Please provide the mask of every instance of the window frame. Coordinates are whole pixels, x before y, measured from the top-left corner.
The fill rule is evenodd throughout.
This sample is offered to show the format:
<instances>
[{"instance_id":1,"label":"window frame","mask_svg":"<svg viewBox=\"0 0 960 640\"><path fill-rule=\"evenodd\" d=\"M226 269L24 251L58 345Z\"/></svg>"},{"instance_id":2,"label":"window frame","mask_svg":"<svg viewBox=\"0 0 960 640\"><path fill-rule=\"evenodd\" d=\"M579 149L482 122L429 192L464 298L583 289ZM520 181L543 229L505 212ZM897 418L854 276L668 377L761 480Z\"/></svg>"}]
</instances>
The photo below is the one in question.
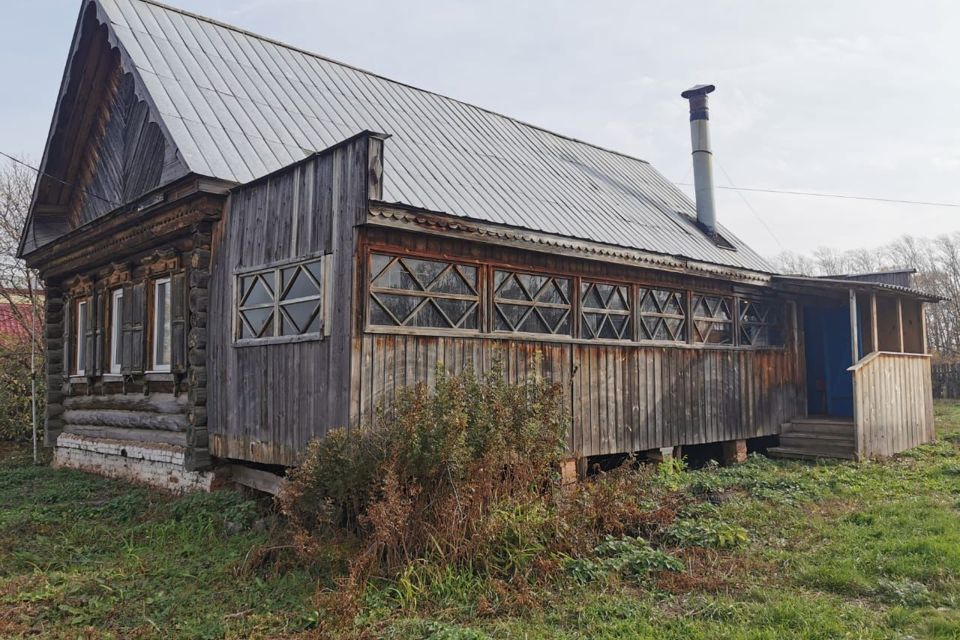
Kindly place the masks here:
<instances>
[{"instance_id":1,"label":"window frame","mask_svg":"<svg viewBox=\"0 0 960 640\"><path fill-rule=\"evenodd\" d=\"M637 288L634 283L602 280L590 277L570 276L572 286L578 292L576 306L577 327L571 329L571 339L586 341L592 344L606 343L619 344L631 344L636 342L637 299ZM625 289L624 301L627 308L622 310L608 308L602 309L584 305L584 297L589 289L595 289L602 286L609 286L616 290ZM618 338L611 338L599 336L592 336L592 331L587 325L585 317L587 314L602 315L608 318L613 316L626 318L626 325L623 336ZM571 315L574 312L571 300ZM616 292L611 295L621 295Z\"/></svg>"},{"instance_id":2,"label":"window frame","mask_svg":"<svg viewBox=\"0 0 960 640\"><path fill-rule=\"evenodd\" d=\"M87 317L86 310L91 301L90 297L85 297L76 299L74 329L73 334L75 339L74 352L74 375L79 376L85 376L86 372L84 362L86 358L86 333L88 329L87 324Z\"/></svg>"},{"instance_id":3,"label":"window frame","mask_svg":"<svg viewBox=\"0 0 960 640\"><path fill-rule=\"evenodd\" d=\"M578 317L580 306L579 301L578 276L558 273L554 271L519 268L509 265L493 263L490 267L490 287L489 300L491 312L489 332L493 337L517 336L541 340L545 339L578 340ZM498 318L501 313L498 307L498 303L516 306L528 307L536 312L536 308L566 309L567 330L563 332L532 332L515 329L510 330L497 328ZM547 278L556 288L558 280L565 280L568 285L566 304L548 303L533 299L527 300L504 298L498 296L498 291L504 284L498 285L496 279L498 272L508 273L508 277L519 280L518 276L524 275ZM526 293L530 295L525 286L520 283ZM545 324L546 322L542 315L538 314ZM599 339L588 342L599 342Z\"/></svg>"},{"instance_id":4,"label":"window frame","mask_svg":"<svg viewBox=\"0 0 960 640\"><path fill-rule=\"evenodd\" d=\"M411 333L479 335L484 334L486 289L485 268L483 264L472 260L440 256L403 253L371 247L367 253L365 265L366 269L364 296L364 327L365 331L388 333ZM376 294L408 296L427 299L460 300L475 303L471 312L476 313L476 326L472 328L466 327L435 327L400 324L386 325L372 322L372 309L374 304L380 304L373 299ZM445 265L440 275L448 270L458 273L460 278L467 281L459 267L468 267L475 270L476 282L466 284L475 290L475 295L450 293L427 290L397 289L374 286L374 280L385 272L388 266L374 274L373 261L375 256L384 256L392 261L413 260L429 261ZM438 276L428 284L435 283ZM466 318L466 312L460 319ZM444 311L444 316L450 319Z\"/></svg>"},{"instance_id":5,"label":"window frame","mask_svg":"<svg viewBox=\"0 0 960 640\"><path fill-rule=\"evenodd\" d=\"M791 330L788 320L788 307L786 301L773 297L766 299L750 296L740 296L736 301L737 316L736 330L737 334L737 346L747 349L758 350L770 349L774 350L785 349L789 341L788 335ZM780 339L779 343L757 344L746 343L743 339L744 333L744 325L760 326L768 329L775 328L779 331ZM744 303L768 307L769 311L776 313L779 322L763 322L757 323L744 321Z\"/></svg>"},{"instance_id":6,"label":"window frame","mask_svg":"<svg viewBox=\"0 0 960 640\"><path fill-rule=\"evenodd\" d=\"M170 308L172 312L172 291L171 284L172 280L170 276L164 276L153 280L152 294L153 306L153 311L151 319L152 330L151 331L152 342L150 351L151 359L149 373L170 373L172 366L172 343L171 346L171 362L164 364L158 364L157 357L159 343L158 342L158 312L160 307L158 297L158 290L162 284L166 284L166 295L170 300ZM168 312L166 318L165 328L169 328L169 333L167 336L168 343L172 342L172 314Z\"/></svg>"},{"instance_id":7,"label":"window frame","mask_svg":"<svg viewBox=\"0 0 960 640\"><path fill-rule=\"evenodd\" d=\"M328 313L330 302L330 279L328 254L317 253L265 264L254 267L235 270L233 274L233 294L231 329L233 347L242 347L315 341L322 340L327 333L328 325ZM318 285L320 290L316 296L311 296L281 300L282 291L277 286L282 280L282 271L294 267L304 267L318 262L320 271ZM280 335L282 307L289 304L313 301L317 300L318 308L316 316L319 320L318 331L309 333L286 335ZM271 304L255 305L248 307L242 307L242 279L271 273L273 298ZM255 307L272 308L273 334L255 337L242 337L243 319L240 311Z\"/></svg>"},{"instance_id":8,"label":"window frame","mask_svg":"<svg viewBox=\"0 0 960 640\"><path fill-rule=\"evenodd\" d=\"M644 345L675 346L690 345L693 334L691 323L692 308L688 301L690 290L671 287L658 284L640 283L635 286L637 300L636 305L636 343ZM677 314L643 312L643 305L647 292L662 291L679 297L681 313ZM655 317L663 321L669 319L680 320L682 325L677 338L672 340L663 340L643 337L643 332L648 328L644 322L644 317ZM702 345L707 343L697 343Z\"/></svg>"},{"instance_id":9,"label":"window frame","mask_svg":"<svg viewBox=\"0 0 960 640\"><path fill-rule=\"evenodd\" d=\"M123 286L114 289L111 293L110 332L109 336L110 342L109 355L110 359L109 374L114 375L118 375L122 373L122 338L123 334L122 319L122 306L124 298ZM120 305L117 304L119 299Z\"/></svg>"},{"instance_id":10,"label":"window frame","mask_svg":"<svg viewBox=\"0 0 960 640\"><path fill-rule=\"evenodd\" d=\"M691 290L689 316L689 338L690 344L715 348L740 348L738 330L739 332L738 322L739 306L737 297L728 294L702 292L704 291ZM729 320L720 320L715 317L697 316L697 298L715 298L726 304L726 308ZM725 342L711 342L700 337L701 332L697 324L699 322L708 322L714 325L721 324L728 326L729 340ZM708 336L716 330L712 327Z\"/></svg>"}]
</instances>

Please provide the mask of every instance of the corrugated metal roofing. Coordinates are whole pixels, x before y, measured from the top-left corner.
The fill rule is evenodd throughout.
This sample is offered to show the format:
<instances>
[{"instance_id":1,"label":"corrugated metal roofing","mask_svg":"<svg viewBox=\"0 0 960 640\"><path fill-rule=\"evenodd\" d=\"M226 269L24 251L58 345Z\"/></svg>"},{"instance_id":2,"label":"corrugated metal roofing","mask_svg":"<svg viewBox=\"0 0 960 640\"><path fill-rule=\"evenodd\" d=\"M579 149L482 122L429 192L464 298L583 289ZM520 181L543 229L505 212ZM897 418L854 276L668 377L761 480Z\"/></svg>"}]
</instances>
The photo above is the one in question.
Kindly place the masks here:
<instances>
[{"instance_id":1,"label":"corrugated metal roofing","mask_svg":"<svg viewBox=\"0 0 960 640\"><path fill-rule=\"evenodd\" d=\"M188 167L196 173L242 183L264 175L367 129L391 134L385 149L384 199L462 217L758 271L773 271L763 259L724 228L721 232L738 250L720 249L694 225L695 209L689 198L646 162L559 135L462 102L418 89L197 16L146 0L97 0L100 19L110 26L114 40L132 63Z\"/></svg>"}]
</instances>

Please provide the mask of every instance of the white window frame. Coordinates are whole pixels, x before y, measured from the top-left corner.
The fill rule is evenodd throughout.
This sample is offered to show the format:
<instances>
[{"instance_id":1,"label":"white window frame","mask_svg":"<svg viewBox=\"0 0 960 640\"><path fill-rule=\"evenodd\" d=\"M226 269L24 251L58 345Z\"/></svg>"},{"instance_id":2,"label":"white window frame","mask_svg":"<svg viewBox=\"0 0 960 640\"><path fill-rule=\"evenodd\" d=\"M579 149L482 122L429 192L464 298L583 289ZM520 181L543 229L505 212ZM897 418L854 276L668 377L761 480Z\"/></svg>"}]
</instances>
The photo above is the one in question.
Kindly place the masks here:
<instances>
[{"instance_id":1,"label":"white window frame","mask_svg":"<svg viewBox=\"0 0 960 640\"><path fill-rule=\"evenodd\" d=\"M110 374L120 374L122 370L121 356L122 334L122 317L120 312L124 297L122 288L117 288L112 292L111 301L111 324L110 347Z\"/></svg>"},{"instance_id":2,"label":"white window frame","mask_svg":"<svg viewBox=\"0 0 960 640\"><path fill-rule=\"evenodd\" d=\"M158 321L158 312L160 308L160 303L158 295L158 291L161 285L166 284L166 294L172 301L171 278L167 277L154 280L153 291L154 306L152 322L153 328L153 336L151 362L152 372L171 372L171 363L162 364L158 364L158 332L160 329ZM172 340L172 319L168 312L165 325L171 329L167 334L168 341ZM171 346L171 356L172 354L172 344Z\"/></svg>"},{"instance_id":3,"label":"white window frame","mask_svg":"<svg viewBox=\"0 0 960 640\"><path fill-rule=\"evenodd\" d=\"M75 358L75 374L79 376L85 375L84 363L85 355L82 351L85 347L86 342L87 320L86 308L90 301L86 299L82 299L77 301L76 310L76 318L75 327L76 343L74 348Z\"/></svg>"}]
</instances>

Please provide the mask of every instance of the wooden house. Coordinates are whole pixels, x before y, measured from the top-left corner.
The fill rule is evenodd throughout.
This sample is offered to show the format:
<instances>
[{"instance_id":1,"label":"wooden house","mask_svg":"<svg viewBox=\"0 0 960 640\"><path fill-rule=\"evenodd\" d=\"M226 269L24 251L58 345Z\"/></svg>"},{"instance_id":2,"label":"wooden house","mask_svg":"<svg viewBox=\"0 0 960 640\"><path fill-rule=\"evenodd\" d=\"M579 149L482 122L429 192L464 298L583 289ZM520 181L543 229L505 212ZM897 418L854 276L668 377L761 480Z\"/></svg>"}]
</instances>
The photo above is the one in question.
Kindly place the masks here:
<instances>
[{"instance_id":1,"label":"wooden house","mask_svg":"<svg viewBox=\"0 0 960 640\"><path fill-rule=\"evenodd\" d=\"M405 85L151 0L83 0L19 254L40 271L46 286L47 401L45 438L60 463L182 488L209 486L218 464L295 465L306 443L334 428L376 424L378 408L406 386L434 380L438 368L485 370L499 361L513 380L538 372L564 385L570 407L570 456L589 457L720 442L741 455L749 439L781 435L781 455L888 455L933 438L930 369L925 351L923 293L885 282L779 276L762 258L714 219L705 86L689 91L697 186L696 205L645 161L550 132L456 100Z\"/></svg>"}]
</instances>

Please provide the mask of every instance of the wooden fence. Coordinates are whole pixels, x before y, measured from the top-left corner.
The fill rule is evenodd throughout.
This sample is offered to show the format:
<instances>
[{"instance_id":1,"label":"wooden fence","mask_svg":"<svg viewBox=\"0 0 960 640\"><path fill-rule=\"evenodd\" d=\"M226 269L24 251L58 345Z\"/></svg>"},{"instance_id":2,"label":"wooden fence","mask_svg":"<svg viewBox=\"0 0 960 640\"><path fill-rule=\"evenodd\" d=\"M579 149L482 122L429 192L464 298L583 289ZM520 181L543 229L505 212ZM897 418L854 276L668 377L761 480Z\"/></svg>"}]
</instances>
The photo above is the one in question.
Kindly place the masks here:
<instances>
[{"instance_id":1,"label":"wooden fence","mask_svg":"<svg viewBox=\"0 0 960 640\"><path fill-rule=\"evenodd\" d=\"M930 355L874 351L849 369L853 372L856 438L858 458L893 455L935 439L931 388Z\"/></svg>"},{"instance_id":2,"label":"wooden fence","mask_svg":"<svg viewBox=\"0 0 960 640\"><path fill-rule=\"evenodd\" d=\"M937 398L960 399L960 364L956 363L952 364L940 364L932 366L933 396Z\"/></svg>"}]
</instances>

